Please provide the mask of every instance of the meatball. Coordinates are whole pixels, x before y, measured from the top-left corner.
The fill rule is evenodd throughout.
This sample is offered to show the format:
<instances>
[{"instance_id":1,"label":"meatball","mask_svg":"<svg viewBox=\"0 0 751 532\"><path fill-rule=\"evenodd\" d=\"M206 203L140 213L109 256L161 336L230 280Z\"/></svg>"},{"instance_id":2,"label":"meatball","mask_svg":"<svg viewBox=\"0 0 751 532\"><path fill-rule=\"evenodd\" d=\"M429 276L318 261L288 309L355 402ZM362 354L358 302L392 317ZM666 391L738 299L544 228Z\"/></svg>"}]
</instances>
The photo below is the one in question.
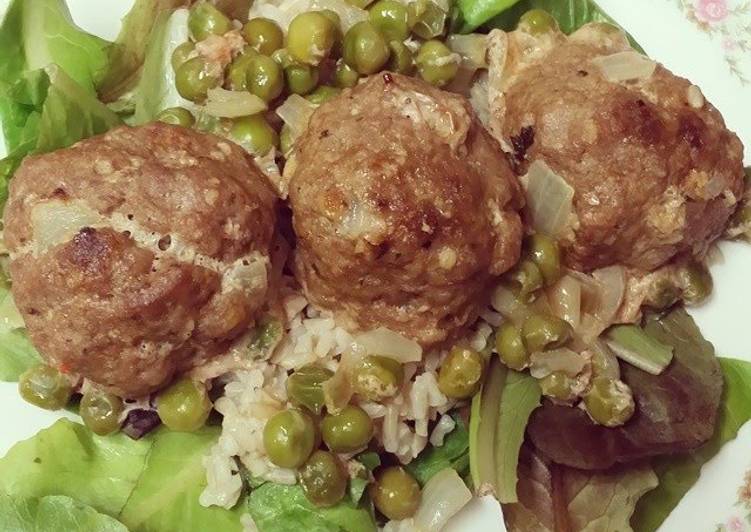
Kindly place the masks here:
<instances>
[{"instance_id":1,"label":"meatball","mask_svg":"<svg viewBox=\"0 0 751 532\"><path fill-rule=\"evenodd\" d=\"M49 363L66 372L87 378L124 397L137 397L150 393L168 382L176 374L220 352L234 337L247 328L265 302L270 249L275 225L275 198L264 177L241 148L225 140L183 128L157 123L138 128L122 127L56 152L26 159L13 178L4 217L6 244L9 250L13 294L32 341Z\"/></svg>"},{"instance_id":2,"label":"meatball","mask_svg":"<svg viewBox=\"0 0 751 532\"><path fill-rule=\"evenodd\" d=\"M383 326L430 346L451 337L472 321L487 298L494 277L506 271L519 259L522 228L518 210L522 204L521 192L500 149L478 121L465 98L435 89L422 81L385 72L327 102L314 112L307 130L297 141L293 155L285 171L290 174L290 201L297 240L295 255L295 272L310 301L334 313L348 328L365 330Z\"/></svg>"},{"instance_id":3,"label":"meatball","mask_svg":"<svg viewBox=\"0 0 751 532\"><path fill-rule=\"evenodd\" d=\"M719 112L705 100L698 87L632 51L625 35L611 25L591 24L568 37L557 31L533 36L521 30L508 34L496 30L490 34L490 130L512 157L516 173L522 177L534 161L542 161L574 189L572 223L560 234L565 263L576 270L587 271L617 264L644 271L656 269L678 254L701 256L722 233L743 192L743 147L736 135L728 131ZM619 62L633 71L629 74L617 71Z\"/></svg>"}]
</instances>

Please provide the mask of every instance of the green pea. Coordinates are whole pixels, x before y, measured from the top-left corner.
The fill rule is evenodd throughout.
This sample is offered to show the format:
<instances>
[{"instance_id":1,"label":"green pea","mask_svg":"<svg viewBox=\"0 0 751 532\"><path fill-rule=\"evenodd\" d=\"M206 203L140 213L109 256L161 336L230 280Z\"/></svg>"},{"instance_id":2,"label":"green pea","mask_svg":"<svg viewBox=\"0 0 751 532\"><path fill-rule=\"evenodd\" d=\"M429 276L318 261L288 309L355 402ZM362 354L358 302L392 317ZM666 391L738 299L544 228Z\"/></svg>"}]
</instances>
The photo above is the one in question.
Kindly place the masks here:
<instances>
[{"instance_id":1,"label":"green pea","mask_svg":"<svg viewBox=\"0 0 751 532\"><path fill-rule=\"evenodd\" d=\"M422 39L427 40L433 39L443 35L445 29L447 17L447 13L431 0L418 0L408 4L408 24L414 34Z\"/></svg>"},{"instance_id":2,"label":"green pea","mask_svg":"<svg viewBox=\"0 0 751 532\"><path fill-rule=\"evenodd\" d=\"M286 387L288 396L292 403L306 408L315 414L319 415L325 403L323 388L323 383L328 380L333 376L333 372L323 367L314 364L310 364L297 369L287 380Z\"/></svg>"},{"instance_id":3,"label":"green pea","mask_svg":"<svg viewBox=\"0 0 751 532\"><path fill-rule=\"evenodd\" d=\"M536 292L544 286L544 279L541 271L535 262L529 259L524 259L507 275L518 289L520 299L527 301L531 300Z\"/></svg>"},{"instance_id":4,"label":"green pea","mask_svg":"<svg viewBox=\"0 0 751 532\"><path fill-rule=\"evenodd\" d=\"M653 285L647 294L644 301L644 305L659 310L665 309L671 306L681 298L682 294L682 288L671 279L658 279Z\"/></svg>"},{"instance_id":5,"label":"green pea","mask_svg":"<svg viewBox=\"0 0 751 532\"><path fill-rule=\"evenodd\" d=\"M519 23L519 29L533 35L537 35L555 30L558 26L556 20L546 11L542 9L532 9L521 16Z\"/></svg>"},{"instance_id":6,"label":"green pea","mask_svg":"<svg viewBox=\"0 0 751 532\"><path fill-rule=\"evenodd\" d=\"M85 425L93 432L99 435L106 435L114 432L118 430L120 426L120 416L123 411L123 404L122 399L110 393L95 390L91 390L83 395L81 400L79 412Z\"/></svg>"},{"instance_id":7,"label":"green pea","mask_svg":"<svg viewBox=\"0 0 751 532\"><path fill-rule=\"evenodd\" d=\"M412 73L414 69L414 58L410 49L401 41L392 41L388 43L391 53L387 67L388 70L398 73L407 75Z\"/></svg>"},{"instance_id":8,"label":"green pea","mask_svg":"<svg viewBox=\"0 0 751 532\"><path fill-rule=\"evenodd\" d=\"M348 405L336 414L327 414L323 419L321 426L323 440L332 452L343 453L353 452L367 445L373 435L374 429L372 419L362 408L354 405Z\"/></svg>"},{"instance_id":9,"label":"green pea","mask_svg":"<svg viewBox=\"0 0 751 532\"><path fill-rule=\"evenodd\" d=\"M270 460L280 467L293 469L301 466L307 461L314 449L316 437L316 430L314 422L310 416L299 410L289 409L276 414L267 421L263 433L264 448Z\"/></svg>"},{"instance_id":10,"label":"green pea","mask_svg":"<svg viewBox=\"0 0 751 532\"><path fill-rule=\"evenodd\" d=\"M184 377L174 383L168 388L159 394L157 400L157 411L162 422L173 431L184 432L194 432L203 426L212 408L206 389L203 385L189 378Z\"/></svg>"},{"instance_id":11,"label":"green pea","mask_svg":"<svg viewBox=\"0 0 751 532\"><path fill-rule=\"evenodd\" d=\"M169 124L190 128L195 124L195 118L190 111L182 107L172 107L164 110L157 115L157 120Z\"/></svg>"},{"instance_id":12,"label":"green pea","mask_svg":"<svg viewBox=\"0 0 751 532\"><path fill-rule=\"evenodd\" d=\"M176 70L175 81L178 92L183 98L194 102L198 102L205 99L209 89L217 87L221 82L221 75L213 72L206 61L201 57L196 57L187 61Z\"/></svg>"},{"instance_id":13,"label":"green pea","mask_svg":"<svg viewBox=\"0 0 751 532\"><path fill-rule=\"evenodd\" d=\"M452 81L458 72L459 66L459 58L447 46L440 41L436 40L431 40L424 43L419 50L415 61L420 75L425 81L438 87L443 87Z\"/></svg>"},{"instance_id":14,"label":"green pea","mask_svg":"<svg viewBox=\"0 0 751 532\"><path fill-rule=\"evenodd\" d=\"M335 72L335 82L338 88L351 88L357 85L359 78L359 73L346 63L343 59L338 59Z\"/></svg>"},{"instance_id":15,"label":"green pea","mask_svg":"<svg viewBox=\"0 0 751 532\"><path fill-rule=\"evenodd\" d=\"M284 76L282 68L273 60L269 57L262 55L257 55L251 62L248 69L247 78L247 88L249 91L267 102L274 100L282 93L284 86Z\"/></svg>"},{"instance_id":16,"label":"green pea","mask_svg":"<svg viewBox=\"0 0 751 532\"><path fill-rule=\"evenodd\" d=\"M496 335L496 350L504 364L510 368L518 371L522 370L529 366L530 359L522 338L521 330L509 322L504 322L498 329Z\"/></svg>"},{"instance_id":17,"label":"green pea","mask_svg":"<svg viewBox=\"0 0 751 532\"><path fill-rule=\"evenodd\" d=\"M207 2L201 2L192 7L189 15L188 26L191 35L195 41L201 41L212 35L223 35L232 29L232 25L231 20L213 5Z\"/></svg>"},{"instance_id":18,"label":"green pea","mask_svg":"<svg viewBox=\"0 0 751 532\"><path fill-rule=\"evenodd\" d=\"M242 34L246 42L257 52L264 55L269 56L274 52L282 47L284 38L281 28L273 21L267 18L260 17L249 20L243 27Z\"/></svg>"},{"instance_id":19,"label":"green pea","mask_svg":"<svg viewBox=\"0 0 751 532\"><path fill-rule=\"evenodd\" d=\"M706 300L712 292L713 282L711 275L706 267L696 262L691 262L680 269L679 273L683 290L682 291L682 297L686 304L693 305L699 304Z\"/></svg>"},{"instance_id":20,"label":"green pea","mask_svg":"<svg viewBox=\"0 0 751 532\"><path fill-rule=\"evenodd\" d=\"M541 233L536 233L529 238L526 244L527 250L531 259L538 267L545 281L548 286L555 283L560 278L562 269L561 266L560 251L557 242L553 239Z\"/></svg>"},{"instance_id":21,"label":"green pea","mask_svg":"<svg viewBox=\"0 0 751 532\"><path fill-rule=\"evenodd\" d=\"M575 380L564 372L560 371L556 371L541 379L539 383L543 394L546 396L563 403L569 402L575 398L574 389Z\"/></svg>"},{"instance_id":22,"label":"green pea","mask_svg":"<svg viewBox=\"0 0 751 532\"><path fill-rule=\"evenodd\" d=\"M522 334L526 348L531 353L553 349L560 347L569 341L572 335L572 328L567 322L554 316L541 314L532 314L525 319L522 328Z\"/></svg>"},{"instance_id":23,"label":"green pea","mask_svg":"<svg viewBox=\"0 0 751 532\"><path fill-rule=\"evenodd\" d=\"M341 32L341 19L339 15L334 11L330 9L324 9L319 11L322 15L328 18L334 25L339 32Z\"/></svg>"},{"instance_id":24,"label":"green pea","mask_svg":"<svg viewBox=\"0 0 751 532\"><path fill-rule=\"evenodd\" d=\"M407 19L407 8L404 4L395 0L380 0L369 8L369 17L370 21L381 34L388 40L404 41L409 35L409 29Z\"/></svg>"},{"instance_id":25,"label":"green pea","mask_svg":"<svg viewBox=\"0 0 751 532\"><path fill-rule=\"evenodd\" d=\"M174 71L175 71L183 64L187 61L195 49L194 43L190 42L185 42L176 47L173 52L171 56L171 64Z\"/></svg>"},{"instance_id":26,"label":"green pea","mask_svg":"<svg viewBox=\"0 0 751 532\"><path fill-rule=\"evenodd\" d=\"M40 365L28 368L19 378L19 393L24 400L38 407L49 410L57 410L62 408L69 402L72 392L72 386L67 377L54 368L46 365Z\"/></svg>"},{"instance_id":27,"label":"green pea","mask_svg":"<svg viewBox=\"0 0 751 532\"><path fill-rule=\"evenodd\" d=\"M628 386L622 382L610 378L598 377L593 380L591 388L584 397L584 403L588 414L596 423L609 427L615 427L623 425L634 415L635 405L632 392Z\"/></svg>"},{"instance_id":28,"label":"green pea","mask_svg":"<svg viewBox=\"0 0 751 532\"><path fill-rule=\"evenodd\" d=\"M328 507L333 506L343 499L346 492L348 477L343 465L335 454L322 450L318 450L313 453L299 471L299 479L304 493L308 500L316 507Z\"/></svg>"},{"instance_id":29,"label":"green pea","mask_svg":"<svg viewBox=\"0 0 751 532\"><path fill-rule=\"evenodd\" d=\"M335 43L337 31L336 27L330 19L319 12L305 12L296 16L290 24L287 37L287 48L292 58L301 63L316 66L328 55Z\"/></svg>"},{"instance_id":30,"label":"green pea","mask_svg":"<svg viewBox=\"0 0 751 532\"><path fill-rule=\"evenodd\" d=\"M404 377L403 367L398 361L384 356L370 355L362 359L352 372L352 380L353 390L362 397L372 401L381 401L397 394L402 384Z\"/></svg>"},{"instance_id":31,"label":"green pea","mask_svg":"<svg viewBox=\"0 0 751 532\"><path fill-rule=\"evenodd\" d=\"M453 347L439 369L438 386L442 393L451 398L458 399L465 399L474 395L480 387L484 368L484 359L478 352L468 347L458 345Z\"/></svg>"},{"instance_id":32,"label":"green pea","mask_svg":"<svg viewBox=\"0 0 751 532\"><path fill-rule=\"evenodd\" d=\"M308 65L304 65L294 64L284 69L287 86L290 92L301 95L305 95L311 92L317 85L319 78L319 68Z\"/></svg>"},{"instance_id":33,"label":"green pea","mask_svg":"<svg viewBox=\"0 0 751 532\"><path fill-rule=\"evenodd\" d=\"M333 98L339 94L341 90L335 87L323 85L317 88L305 98L315 105L319 105Z\"/></svg>"},{"instance_id":34,"label":"green pea","mask_svg":"<svg viewBox=\"0 0 751 532\"><path fill-rule=\"evenodd\" d=\"M271 54L271 58L284 69L294 64L295 63L291 56L286 48L280 48Z\"/></svg>"},{"instance_id":35,"label":"green pea","mask_svg":"<svg viewBox=\"0 0 751 532\"><path fill-rule=\"evenodd\" d=\"M351 27L344 37L343 57L346 63L359 73L365 75L370 75L380 70L388 60L390 53L387 41L371 22L363 21Z\"/></svg>"},{"instance_id":36,"label":"green pea","mask_svg":"<svg viewBox=\"0 0 751 532\"><path fill-rule=\"evenodd\" d=\"M370 497L378 511L391 520L403 520L414 516L421 502L421 489L414 477L401 467L388 467L377 471L375 478L375 483L370 486L369 491Z\"/></svg>"},{"instance_id":37,"label":"green pea","mask_svg":"<svg viewBox=\"0 0 751 532\"><path fill-rule=\"evenodd\" d=\"M282 127L279 135L280 151L284 157L288 157L290 153L294 147L294 140L292 137L292 131L289 125L285 123Z\"/></svg>"},{"instance_id":38,"label":"green pea","mask_svg":"<svg viewBox=\"0 0 751 532\"><path fill-rule=\"evenodd\" d=\"M248 151L257 156L264 156L274 147L278 144L278 139L276 131L271 127L262 114L259 114L235 119L230 130L230 137Z\"/></svg>"},{"instance_id":39,"label":"green pea","mask_svg":"<svg viewBox=\"0 0 751 532\"><path fill-rule=\"evenodd\" d=\"M257 53L252 49L237 56L232 62L227 69L226 81L226 85L230 90L237 91L248 91L248 78Z\"/></svg>"}]
</instances>

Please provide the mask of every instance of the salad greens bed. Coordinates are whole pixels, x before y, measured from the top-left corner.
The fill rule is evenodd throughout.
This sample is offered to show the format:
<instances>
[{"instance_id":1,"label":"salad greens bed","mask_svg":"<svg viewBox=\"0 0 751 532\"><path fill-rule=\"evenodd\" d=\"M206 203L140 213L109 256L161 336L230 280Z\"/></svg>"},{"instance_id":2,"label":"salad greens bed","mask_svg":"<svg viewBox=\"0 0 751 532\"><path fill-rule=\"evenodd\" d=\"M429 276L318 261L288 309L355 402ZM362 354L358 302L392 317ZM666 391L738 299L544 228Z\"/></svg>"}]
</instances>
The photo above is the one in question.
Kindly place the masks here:
<instances>
[{"instance_id":1,"label":"salad greens bed","mask_svg":"<svg viewBox=\"0 0 751 532\"><path fill-rule=\"evenodd\" d=\"M198 499L206 484L203 457L219 435L219 427L208 426L195 433L175 433L162 428L137 441L121 433L103 437L70 420L61 420L30 439L17 444L0 462L0 529L27 531L77 530L82 531L241 531L241 515L249 512L261 532L279 532L292 530L365 532L377 529L364 482L351 481L348 498L329 509L312 507L299 486L285 486L246 478L247 491L233 510L200 507ZM633 529L639 532L655 531L698 478L701 467L751 418L751 363L720 358L724 387L719 420L711 440L692 454L652 458L644 451L641 463L592 473L552 463L524 438L536 435L536 423L552 405L541 406L541 391L535 379L507 369L494 359L483 387L472 402L470 421L456 413L456 426L441 447L430 447L406 467L422 485L443 469L454 468L470 486L490 485L503 503L507 523L513 530L560 531ZM175 0L137 0L114 44L83 32L73 24L63 0L14 0L0 28L0 122L9 154L0 163L0 204L6 200L8 181L24 156L52 151L121 124L149 122L176 98L169 60L174 44L187 40L187 21L171 15L186 2ZM590 21L611 20L590 0L458 0L452 17L453 27L464 32L480 28L513 28L523 13L534 7L548 10L567 33ZM676 310L665 316L652 318L646 330L674 350L673 372L715 365L714 352L684 311ZM7 281L0 288L0 380L12 381L40 360L13 311ZM652 404L669 406L677 380L669 371L657 378L634 369L629 384L636 389L641 385ZM600 443L583 441L587 432L571 430L558 436L570 439L564 463L593 458L576 455ZM673 434L702 426L703 419L682 420L687 426L680 429L678 420L667 414L659 422L660 433ZM363 453L357 458L369 471L381 464L376 453ZM229 0L223 8L247 11L249 2ZM692 394L692 379L684 379L686 394ZM629 434L614 431L612 437L628 439Z\"/></svg>"}]
</instances>

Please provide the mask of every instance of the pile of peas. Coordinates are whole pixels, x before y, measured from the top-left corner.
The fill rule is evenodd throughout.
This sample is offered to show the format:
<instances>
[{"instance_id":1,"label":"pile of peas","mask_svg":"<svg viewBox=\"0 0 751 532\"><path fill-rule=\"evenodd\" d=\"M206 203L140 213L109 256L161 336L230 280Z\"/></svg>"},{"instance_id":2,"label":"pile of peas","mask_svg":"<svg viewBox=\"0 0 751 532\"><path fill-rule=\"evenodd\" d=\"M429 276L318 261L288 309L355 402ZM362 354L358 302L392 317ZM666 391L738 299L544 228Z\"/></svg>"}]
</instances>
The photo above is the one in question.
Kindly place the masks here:
<instances>
[{"instance_id":1,"label":"pile of peas","mask_svg":"<svg viewBox=\"0 0 751 532\"><path fill-rule=\"evenodd\" d=\"M293 406L276 414L267 421L263 435L264 446L269 459L278 466L297 470L298 479L308 500L317 507L328 507L336 504L344 498L349 478L343 462L338 455L354 453L367 448L374 434L374 424L367 412L355 404L348 404L338 411L325 411L324 383L333 377L333 372L316 364L301 367L290 375L286 385L289 399ZM415 514L421 499L421 490L416 480L402 466L381 467L375 474L375 480L368 490L377 509L389 519L404 519ZM351 372L351 383L353 392L364 399L380 401L393 397L399 392L404 378L404 370L401 363L387 356L371 355L363 358Z\"/></svg>"},{"instance_id":2,"label":"pile of peas","mask_svg":"<svg viewBox=\"0 0 751 532\"><path fill-rule=\"evenodd\" d=\"M157 395L157 411L163 424L174 431L191 432L198 430L204 425L212 408L206 388L202 384L187 378L181 378ZM45 365L37 365L24 372L19 379L19 392L22 398L33 405L49 410L59 410L68 405L73 394L73 384L70 378L53 367ZM93 432L99 435L111 434L119 430L121 426L124 403L121 398L113 394L90 386L82 395L79 406L79 413L85 425Z\"/></svg>"},{"instance_id":3,"label":"pile of peas","mask_svg":"<svg viewBox=\"0 0 751 532\"><path fill-rule=\"evenodd\" d=\"M205 58L195 53L196 44L213 35L221 36L234 29L232 20L211 4L204 2L192 6L189 18L190 40L176 48L171 59L177 90L182 97L198 104L205 102L209 89L221 87L234 91L247 91L259 97L271 107L288 95L297 94L318 105L338 94L344 88L354 87L362 76L367 76L385 69L404 74L417 74L431 84L442 87L451 82L459 70L459 58L439 38L445 34L447 14L430 0L418 0L407 5L395 0L379 0L370 6L368 19L355 24L344 33L339 16L331 10L312 11L299 14L291 21L286 34L273 20L253 17L240 31L246 45L222 73ZM255 115L230 120L227 134L258 156L266 155L274 146L287 155L292 142L289 130L282 125L280 131L264 112ZM164 110L158 117L160 121L192 128L196 119L188 109L178 107ZM420 43L416 53L404 43L410 37L418 39Z\"/></svg>"}]
</instances>

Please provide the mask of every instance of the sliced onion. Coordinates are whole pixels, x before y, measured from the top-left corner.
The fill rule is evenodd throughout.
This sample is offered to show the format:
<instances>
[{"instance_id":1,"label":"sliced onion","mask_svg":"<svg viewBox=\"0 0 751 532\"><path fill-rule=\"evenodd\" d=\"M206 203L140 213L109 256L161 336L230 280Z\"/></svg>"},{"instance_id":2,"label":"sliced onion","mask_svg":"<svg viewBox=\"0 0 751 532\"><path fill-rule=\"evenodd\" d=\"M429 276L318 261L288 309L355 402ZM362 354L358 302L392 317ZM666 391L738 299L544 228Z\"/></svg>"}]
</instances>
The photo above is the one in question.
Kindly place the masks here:
<instances>
[{"instance_id":1,"label":"sliced onion","mask_svg":"<svg viewBox=\"0 0 751 532\"><path fill-rule=\"evenodd\" d=\"M487 53L487 35L483 34L469 34L465 35L453 34L446 41L449 48L454 52L458 53L472 65L475 69L488 68Z\"/></svg>"},{"instance_id":2,"label":"sliced onion","mask_svg":"<svg viewBox=\"0 0 751 532\"><path fill-rule=\"evenodd\" d=\"M612 266L597 270L592 272L592 276L600 285L598 306L595 314L597 318L605 323L610 324L621 306L625 292L626 284L626 273L624 268L620 266Z\"/></svg>"},{"instance_id":3,"label":"sliced onion","mask_svg":"<svg viewBox=\"0 0 751 532\"><path fill-rule=\"evenodd\" d=\"M548 298L551 309L556 316L566 321L575 329L579 328L581 315L581 302L582 292L581 283L576 279L569 275L565 275L554 285L548 291Z\"/></svg>"},{"instance_id":4,"label":"sliced onion","mask_svg":"<svg viewBox=\"0 0 751 532\"><path fill-rule=\"evenodd\" d=\"M635 51L623 51L611 55L598 57L591 61L599 68L606 79L611 82L620 82L646 79L652 76L657 66L656 62Z\"/></svg>"},{"instance_id":5,"label":"sliced onion","mask_svg":"<svg viewBox=\"0 0 751 532\"><path fill-rule=\"evenodd\" d=\"M440 530L445 526L449 519L461 510L472 498L472 494L455 470L451 468L446 468L433 476L426 484L423 489L421 502L414 519L416 529L423 531L435 531Z\"/></svg>"},{"instance_id":6,"label":"sliced onion","mask_svg":"<svg viewBox=\"0 0 751 532\"><path fill-rule=\"evenodd\" d=\"M518 323L522 323L529 313L528 307L522 303L516 295L510 289L500 284L494 291L491 297L491 306L498 312L506 318Z\"/></svg>"},{"instance_id":7,"label":"sliced onion","mask_svg":"<svg viewBox=\"0 0 751 532\"><path fill-rule=\"evenodd\" d=\"M526 191L527 201L534 227L537 231L553 236L559 235L565 229L568 224L571 213L574 190L563 178L552 171L544 161L536 160L530 165L528 173L523 179L526 184Z\"/></svg>"},{"instance_id":8,"label":"sliced onion","mask_svg":"<svg viewBox=\"0 0 751 532\"><path fill-rule=\"evenodd\" d=\"M206 105L206 110L208 114L220 118L234 118L253 115L265 111L267 107L266 103L259 97L247 91L231 91L220 88L209 89Z\"/></svg>"},{"instance_id":9,"label":"sliced onion","mask_svg":"<svg viewBox=\"0 0 751 532\"><path fill-rule=\"evenodd\" d=\"M378 328L358 335L355 339L355 343L362 347L368 353L386 356L402 363L417 362L421 361L422 357L422 348L417 342L391 330L383 327Z\"/></svg>"},{"instance_id":10,"label":"sliced onion","mask_svg":"<svg viewBox=\"0 0 751 532\"><path fill-rule=\"evenodd\" d=\"M83 228L101 225L104 221L101 215L81 201L71 201L51 200L38 203L33 207L30 215L34 241L36 245L36 251L40 253L56 245L69 241Z\"/></svg>"},{"instance_id":11,"label":"sliced onion","mask_svg":"<svg viewBox=\"0 0 751 532\"><path fill-rule=\"evenodd\" d=\"M290 130L291 138L295 139L306 130L309 120L316 108L316 106L301 96L296 94L292 94L287 98L283 104L276 109L276 114L289 126Z\"/></svg>"},{"instance_id":12,"label":"sliced onion","mask_svg":"<svg viewBox=\"0 0 751 532\"><path fill-rule=\"evenodd\" d=\"M584 370L587 363L587 359L579 353L567 348L561 348L549 351L532 353L531 357L530 374L537 379L541 379L555 372L562 372L571 377L575 377Z\"/></svg>"}]
</instances>

